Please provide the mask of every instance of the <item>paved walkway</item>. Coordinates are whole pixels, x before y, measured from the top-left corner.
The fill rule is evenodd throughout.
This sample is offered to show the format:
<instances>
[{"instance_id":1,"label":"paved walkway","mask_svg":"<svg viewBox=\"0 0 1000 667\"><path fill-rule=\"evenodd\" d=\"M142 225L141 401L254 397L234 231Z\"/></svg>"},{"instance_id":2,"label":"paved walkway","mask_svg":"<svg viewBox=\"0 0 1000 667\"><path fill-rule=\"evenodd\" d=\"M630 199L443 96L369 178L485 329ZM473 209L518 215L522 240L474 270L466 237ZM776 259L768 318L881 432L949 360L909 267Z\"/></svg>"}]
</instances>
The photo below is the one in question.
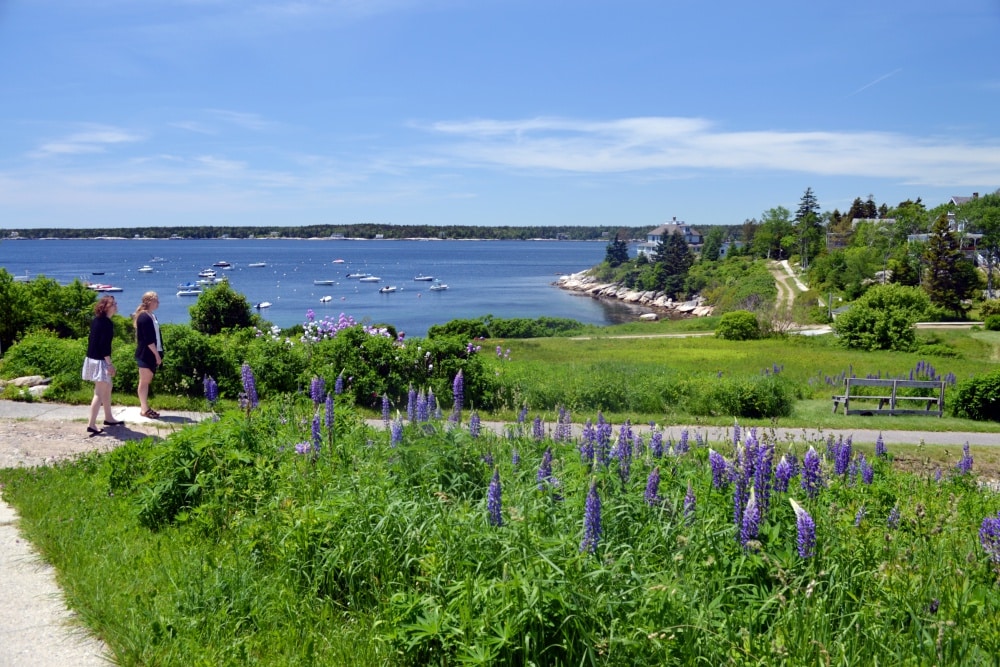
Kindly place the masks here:
<instances>
[{"instance_id":1,"label":"paved walkway","mask_svg":"<svg viewBox=\"0 0 1000 667\"><path fill-rule=\"evenodd\" d=\"M106 647L73 622L73 614L66 608L52 568L40 560L30 545L18 532L16 512L0 499L0 667L93 667L110 664ZM37 402L29 403L0 400L0 420L49 420L79 423L81 434L88 417L89 406L74 406ZM973 446L1000 446L1000 433L894 431L881 431L885 444L939 444L959 447L968 441ZM855 443L875 443L880 431L860 429L837 431L802 428L778 428L773 433L780 440L823 440L830 435L851 435ZM115 408L115 416L136 427L159 425L176 428L199 421L206 416L201 412L171 412L154 421L140 417L138 407ZM685 427L692 435L696 431L713 443L730 439L733 427L697 426L674 426L668 428L668 434L676 439ZM501 434L508 425L493 422L483 425ZM381 420L370 420L373 426L382 426ZM582 427L576 423L574 430L578 436ZM758 428L762 432L772 433L770 428Z\"/></svg>"}]
</instances>

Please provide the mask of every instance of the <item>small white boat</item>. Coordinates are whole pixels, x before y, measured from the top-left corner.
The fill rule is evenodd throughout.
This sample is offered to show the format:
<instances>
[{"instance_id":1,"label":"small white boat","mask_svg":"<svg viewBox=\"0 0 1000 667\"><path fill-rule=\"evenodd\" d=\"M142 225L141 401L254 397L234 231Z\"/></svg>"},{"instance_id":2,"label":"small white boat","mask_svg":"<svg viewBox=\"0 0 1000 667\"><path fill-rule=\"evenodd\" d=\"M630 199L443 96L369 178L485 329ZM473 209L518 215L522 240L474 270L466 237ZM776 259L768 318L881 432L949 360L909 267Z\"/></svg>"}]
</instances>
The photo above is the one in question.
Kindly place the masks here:
<instances>
[{"instance_id":1,"label":"small white boat","mask_svg":"<svg viewBox=\"0 0 1000 667\"><path fill-rule=\"evenodd\" d=\"M315 285L324 285L328 286L337 284L332 280L314 280L313 283Z\"/></svg>"},{"instance_id":2,"label":"small white boat","mask_svg":"<svg viewBox=\"0 0 1000 667\"><path fill-rule=\"evenodd\" d=\"M138 272L146 273L150 273L154 271L153 267L152 267L148 265L144 265L138 269Z\"/></svg>"},{"instance_id":3,"label":"small white boat","mask_svg":"<svg viewBox=\"0 0 1000 667\"><path fill-rule=\"evenodd\" d=\"M448 285L443 283L436 283L428 287L429 291L443 291L448 289Z\"/></svg>"},{"instance_id":4,"label":"small white boat","mask_svg":"<svg viewBox=\"0 0 1000 667\"><path fill-rule=\"evenodd\" d=\"M359 282L372 283L381 282L381 277L369 275L359 279Z\"/></svg>"},{"instance_id":5,"label":"small white boat","mask_svg":"<svg viewBox=\"0 0 1000 667\"><path fill-rule=\"evenodd\" d=\"M415 281L425 281L429 282L434 280L434 276L427 276L422 274L417 276L416 276L412 279Z\"/></svg>"},{"instance_id":6,"label":"small white boat","mask_svg":"<svg viewBox=\"0 0 1000 667\"><path fill-rule=\"evenodd\" d=\"M349 279L360 279L364 278L369 277L370 274L366 273L353 272L355 273L350 273L345 276Z\"/></svg>"},{"instance_id":7,"label":"small white boat","mask_svg":"<svg viewBox=\"0 0 1000 667\"><path fill-rule=\"evenodd\" d=\"M385 286L378 289L379 293L389 293L396 292L398 288L395 286Z\"/></svg>"},{"instance_id":8,"label":"small white boat","mask_svg":"<svg viewBox=\"0 0 1000 667\"><path fill-rule=\"evenodd\" d=\"M191 282L182 283L177 285L177 290L186 290L197 289L196 284Z\"/></svg>"},{"instance_id":9,"label":"small white boat","mask_svg":"<svg viewBox=\"0 0 1000 667\"><path fill-rule=\"evenodd\" d=\"M232 265L227 261L221 260L214 263L213 264L214 267L225 268L231 268Z\"/></svg>"},{"instance_id":10,"label":"small white boat","mask_svg":"<svg viewBox=\"0 0 1000 667\"><path fill-rule=\"evenodd\" d=\"M322 303L326 303L332 301L332 296L327 295L322 297L321 296L320 302Z\"/></svg>"},{"instance_id":11,"label":"small white boat","mask_svg":"<svg viewBox=\"0 0 1000 667\"><path fill-rule=\"evenodd\" d=\"M93 290L99 292L121 292L124 290L120 287L118 287L108 284L95 283L97 284L90 284L88 287Z\"/></svg>"},{"instance_id":12,"label":"small white boat","mask_svg":"<svg viewBox=\"0 0 1000 667\"><path fill-rule=\"evenodd\" d=\"M214 269L208 268L210 269L204 269L198 273L198 276L203 278L208 277L215 277L217 274Z\"/></svg>"},{"instance_id":13,"label":"small white boat","mask_svg":"<svg viewBox=\"0 0 1000 667\"><path fill-rule=\"evenodd\" d=\"M176 292L176 296L197 296L202 294L202 289L193 288L191 289L182 289Z\"/></svg>"},{"instance_id":14,"label":"small white boat","mask_svg":"<svg viewBox=\"0 0 1000 667\"><path fill-rule=\"evenodd\" d=\"M166 259L158 256L155 256L150 259L150 263L166 262Z\"/></svg>"},{"instance_id":15,"label":"small white boat","mask_svg":"<svg viewBox=\"0 0 1000 667\"><path fill-rule=\"evenodd\" d=\"M267 301L257 303L254 307L257 309L263 309L271 307L271 303Z\"/></svg>"},{"instance_id":16,"label":"small white boat","mask_svg":"<svg viewBox=\"0 0 1000 667\"><path fill-rule=\"evenodd\" d=\"M332 263L337 264L341 264L345 263L345 260L339 258L332 260Z\"/></svg>"},{"instance_id":17,"label":"small white boat","mask_svg":"<svg viewBox=\"0 0 1000 667\"><path fill-rule=\"evenodd\" d=\"M250 268L260 268L265 267L267 266L266 262L253 262L246 265Z\"/></svg>"}]
</instances>

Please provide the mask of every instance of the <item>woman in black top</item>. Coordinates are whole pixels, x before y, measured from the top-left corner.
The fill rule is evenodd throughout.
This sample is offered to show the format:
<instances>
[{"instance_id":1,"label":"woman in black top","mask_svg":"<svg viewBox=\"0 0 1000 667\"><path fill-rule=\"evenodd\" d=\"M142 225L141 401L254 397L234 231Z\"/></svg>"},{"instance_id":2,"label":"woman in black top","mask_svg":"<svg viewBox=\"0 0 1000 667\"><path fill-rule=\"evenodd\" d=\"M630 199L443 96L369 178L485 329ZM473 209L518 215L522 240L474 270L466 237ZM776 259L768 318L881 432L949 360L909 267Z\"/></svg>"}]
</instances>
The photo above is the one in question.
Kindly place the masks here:
<instances>
[{"instance_id":1,"label":"woman in black top","mask_svg":"<svg viewBox=\"0 0 1000 667\"><path fill-rule=\"evenodd\" d=\"M91 404L89 423L87 429L91 436L103 433L103 429L97 427L97 415L102 406L105 414L104 422L105 426L117 426L125 423L114 418L111 405L112 380L116 373L111 357L114 328L111 318L117 307L114 297L106 295L99 299L94 308L95 316L91 324L87 353L82 370L82 379L94 382L94 393Z\"/></svg>"},{"instance_id":2,"label":"woman in black top","mask_svg":"<svg viewBox=\"0 0 1000 667\"><path fill-rule=\"evenodd\" d=\"M137 347L135 354L139 375L139 379L137 391L140 403L140 416L155 419L159 418L159 413L149 407L148 402L149 387L156 371L162 363L163 346L158 323L153 313L159 305L158 296L155 292L148 292L143 295L140 303L133 315L133 320L136 330Z\"/></svg>"}]
</instances>

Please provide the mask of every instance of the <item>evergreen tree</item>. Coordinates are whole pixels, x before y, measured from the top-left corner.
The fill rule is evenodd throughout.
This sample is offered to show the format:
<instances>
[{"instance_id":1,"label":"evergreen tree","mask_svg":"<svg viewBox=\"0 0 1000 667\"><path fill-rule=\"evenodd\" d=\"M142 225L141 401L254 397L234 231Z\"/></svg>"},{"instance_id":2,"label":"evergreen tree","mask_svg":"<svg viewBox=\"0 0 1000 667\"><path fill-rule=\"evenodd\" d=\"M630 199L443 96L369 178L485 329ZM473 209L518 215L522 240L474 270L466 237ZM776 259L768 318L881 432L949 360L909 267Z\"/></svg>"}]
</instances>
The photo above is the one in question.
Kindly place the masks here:
<instances>
[{"instance_id":1,"label":"evergreen tree","mask_svg":"<svg viewBox=\"0 0 1000 667\"><path fill-rule=\"evenodd\" d=\"M715 261L719 259L721 245L725 239L726 233L722 227L714 227L706 234L701 253L701 259L709 261Z\"/></svg>"},{"instance_id":2,"label":"evergreen tree","mask_svg":"<svg viewBox=\"0 0 1000 667\"><path fill-rule=\"evenodd\" d=\"M969 272L971 262L963 258L958 237L949 228L947 213L942 213L934 224L925 251L924 257L926 264L924 287L932 303L959 316L963 316L967 308L962 301L971 297L975 289L975 271Z\"/></svg>"},{"instance_id":3,"label":"evergreen tree","mask_svg":"<svg viewBox=\"0 0 1000 667\"><path fill-rule=\"evenodd\" d=\"M605 261L612 267L617 267L629 260L629 252L627 242L621 238L621 234L617 234L615 240L607 245Z\"/></svg>"},{"instance_id":4,"label":"evergreen tree","mask_svg":"<svg viewBox=\"0 0 1000 667\"><path fill-rule=\"evenodd\" d=\"M681 291L689 270L694 261L694 256L682 234L670 234L666 239L661 241L658 245L655 259L657 276L662 282L660 287L669 298L676 298Z\"/></svg>"},{"instance_id":5,"label":"evergreen tree","mask_svg":"<svg viewBox=\"0 0 1000 667\"><path fill-rule=\"evenodd\" d=\"M795 228L802 267L808 268L810 260L821 251L822 229L820 221L818 201L810 186L804 193L801 199L800 204L795 216Z\"/></svg>"}]
</instances>

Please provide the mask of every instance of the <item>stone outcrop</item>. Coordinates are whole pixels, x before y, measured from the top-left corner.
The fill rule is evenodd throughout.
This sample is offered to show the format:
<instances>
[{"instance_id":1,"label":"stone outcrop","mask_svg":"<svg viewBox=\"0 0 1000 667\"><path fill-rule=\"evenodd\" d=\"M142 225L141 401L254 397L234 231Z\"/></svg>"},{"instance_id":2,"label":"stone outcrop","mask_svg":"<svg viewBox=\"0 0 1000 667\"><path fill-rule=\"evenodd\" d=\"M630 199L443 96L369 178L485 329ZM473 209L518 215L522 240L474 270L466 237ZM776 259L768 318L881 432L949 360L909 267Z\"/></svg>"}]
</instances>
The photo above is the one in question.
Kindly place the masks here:
<instances>
[{"instance_id":1,"label":"stone outcrop","mask_svg":"<svg viewBox=\"0 0 1000 667\"><path fill-rule=\"evenodd\" d=\"M603 283L584 272L561 276L554 284L560 288L587 295L594 298L615 299L630 304L650 309L652 313L666 317L688 316L699 317L712 315L712 307L705 304L701 296L686 302L676 302L666 296L663 292L653 291L637 291L615 283ZM647 313L639 316L644 320L651 320Z\"/></svg>"}]
</instances>

